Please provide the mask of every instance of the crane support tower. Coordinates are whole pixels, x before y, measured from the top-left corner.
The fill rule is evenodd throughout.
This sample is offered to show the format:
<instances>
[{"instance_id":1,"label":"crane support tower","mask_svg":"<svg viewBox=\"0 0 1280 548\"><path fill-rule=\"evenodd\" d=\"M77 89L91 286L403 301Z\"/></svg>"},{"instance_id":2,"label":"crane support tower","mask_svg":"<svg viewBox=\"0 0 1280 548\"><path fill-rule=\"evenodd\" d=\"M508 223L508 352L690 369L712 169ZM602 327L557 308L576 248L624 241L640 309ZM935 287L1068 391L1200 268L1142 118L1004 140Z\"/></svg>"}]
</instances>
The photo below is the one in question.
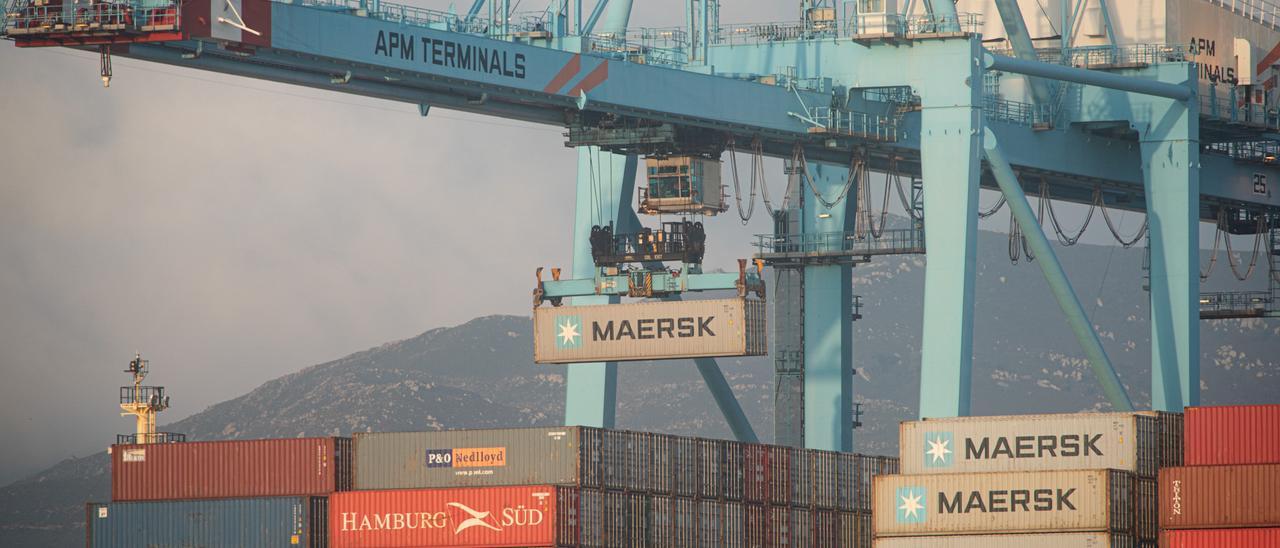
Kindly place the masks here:
<instances>
[{"instance_id":1,"label":"crane support tower","mask_svg":"<svg viewBox=\"0 0 1280 548\"><path fill-rule=\"evenodd\" d=\"M511 14L509 2L477 0L464 15L375 0L94 0L92 10L65 0L6 0L4 36L20 47L99 48L102 78L109 78L111 55L409 103L426 117L436 107L563 127L578 160L571 280L539 283L543 297L570 297L574 305L619 302L619 285L596 290L599 279L628 284L593 257L592 228L610 226L614 235L637 234L642 229L632 203L640 158L718 158L736 143L752 143L753 154L782 159L794 183L756 257L775 266L775 359L793 374L795 397L776 400L791 444L842 451L853 448L852 264L875 253L925 252L919 411L926 418L970 413L979 189L1034 185L1060 201L1145 213L1150 252L1151 407L1174 411L1199 403L1199 221L1278 216L1280 125L1277 64L1280 22L1270 4L1211 0L1155 0L1156 5L1108 0L1063 0L1052 14L1033 0L1000 0L989 14L986 0L801 0L796 20L764 24L724 24L719 0L686 0L682 28L628 29L631 1L554 0L544 12ZM922 221L892 243L862 238L857 225L860 179L867 172L892 172L921 183ZM608 427L615 425L616 363L569 365L565 422ZM747 283L750 274L675 273L647 260L638 268L672 273L669 299L701 280L717 287ZM737 404L714 363L697 361L732 425ZM1104 385L1115 375L1078 317L1070 322ZM1068 318L1077 311L1059 268L1048 268ZM612 260L691 258L686 252L646 257L624 244ZM1002 176L993 176L984 160L984 143L997 143ZM1112 406L1123 409L1127 396L1108 389Z\"/></svg>"},{"instance_id":2,"label":"crane support tower","mask_svg":"<svg viewBox=\"0 0 1280 548\"><path fill-rule=\"evenodd\" d=\"M145 444L179 442L185 441L185 435L167 432L158 432L156 423L157 415L168 408L170 401L162 386L146 386L142 384L149 371L149 361L141 358L140 353L136 353L124 372L132 374L133 385L120 387L120 400L121 416L133 416L136 421L135 434L117 435L117 444Z\"/></svg>"}]
</instances>

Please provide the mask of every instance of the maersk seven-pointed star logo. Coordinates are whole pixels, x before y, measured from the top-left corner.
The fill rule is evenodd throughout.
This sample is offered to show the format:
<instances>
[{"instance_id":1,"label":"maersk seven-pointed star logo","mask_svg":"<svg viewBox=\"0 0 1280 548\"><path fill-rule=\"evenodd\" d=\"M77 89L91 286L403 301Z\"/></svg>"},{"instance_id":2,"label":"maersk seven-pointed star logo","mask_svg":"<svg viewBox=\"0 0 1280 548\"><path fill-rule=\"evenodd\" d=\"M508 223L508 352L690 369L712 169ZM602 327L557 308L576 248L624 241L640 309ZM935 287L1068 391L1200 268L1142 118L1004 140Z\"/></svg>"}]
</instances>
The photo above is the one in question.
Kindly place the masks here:
<instances>
[{"instance_id":1,"label":"maersk seven-pointed star logo","mask_svg":"<svg viewBox=\"0 0 1280 548\"><path fill-rule=\"evenodd\" d=\"M560 315L556 317L556 348L563 349L573 349L580 348L582 344L583 333L581 317L577 315Z\"/></svg>"},{"instance_id":2,"label":"maersk seven-pointed star logo","mask_svg":"<svg viewBox=\"0 0 1280 548\"><path fill-rule=\"evenodd\" d=\"M925 491L924 487L901 487L896 490L895 498L896 518L897 523L925 523L927 507L926 509Z\"/></svg>"},{"instance_id":3,"label":"maersk seven-pointed star logo","mask_svg":"<svg viewBox=\"0 0 1280 548\"><path fill-rule=\"evenodd\" d=\"M955 449L953 441L953 436L951 432L926 432L924 435L925 446L924 451L925 467L950 467L953 463L953 457Z\"/></svg>"}]
</instances>

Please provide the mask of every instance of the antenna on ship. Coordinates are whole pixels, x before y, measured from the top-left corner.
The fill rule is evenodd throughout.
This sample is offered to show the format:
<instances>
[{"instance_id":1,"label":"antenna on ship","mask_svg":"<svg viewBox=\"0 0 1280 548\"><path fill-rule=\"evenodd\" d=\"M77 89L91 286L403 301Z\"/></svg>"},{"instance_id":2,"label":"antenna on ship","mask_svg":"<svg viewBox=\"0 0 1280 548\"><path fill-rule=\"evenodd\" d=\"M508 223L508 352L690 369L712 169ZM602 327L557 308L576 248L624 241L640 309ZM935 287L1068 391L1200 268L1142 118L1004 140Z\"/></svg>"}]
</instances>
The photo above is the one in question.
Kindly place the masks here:
<instances>
[{"instance_id":1,"label":"antenna on ship","mask_svg":"<svg viewBox=\"0 0 1280 548\"><path fill-rule=\"evenodd\" d=\"M135 353L135 358L129 362L128 368L124 372L132 374L133 385L120 387L120 406L122 410L121 416L134 416L136 420L136 430L134 434L117 435L117 444L144 444L178 442L185 441L185 435L156 431L156 418L158 413L168 408L170 403L161 386L144 386L142 383L149 371L149 361L141 358L140 353Z\"/></svg>"}]
</instances>

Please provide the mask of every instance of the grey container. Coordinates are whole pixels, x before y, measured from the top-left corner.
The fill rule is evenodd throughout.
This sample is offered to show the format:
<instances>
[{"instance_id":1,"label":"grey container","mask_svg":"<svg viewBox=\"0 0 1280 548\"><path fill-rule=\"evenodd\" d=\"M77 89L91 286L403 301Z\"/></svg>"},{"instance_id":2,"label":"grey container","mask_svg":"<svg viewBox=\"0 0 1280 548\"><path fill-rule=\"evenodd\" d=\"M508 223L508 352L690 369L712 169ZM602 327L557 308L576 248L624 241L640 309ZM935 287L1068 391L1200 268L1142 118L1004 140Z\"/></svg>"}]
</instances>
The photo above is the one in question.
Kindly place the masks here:
<instances>
[{"instance_id":1,"label":"grey container","mask_svg":"<svg viewBox=\"0 0 1280 548\"><path fill-rule=\"evenodd\" d=\"M282 497L276 498L222 499L183 501L95 503L86 504L87 546L91 548L187 546L264 547L297 546L313 548L327 548L327 499L323 497Z\"/></svg>"},{"instance_id":2,"label":"grey container","mask_svg":"<svg viewBox=\"0 0 1280 548\"><path fill-rule=\"evenodd\" d=\"M604 460L600 453L605 452L599 430L576 427L488 430L463 430L434 432L358 433L353 436L354 456L354 488L358 490L496 486L540 484L598 487L608 478L600 470Z\"/></svg>"}]
</instances>

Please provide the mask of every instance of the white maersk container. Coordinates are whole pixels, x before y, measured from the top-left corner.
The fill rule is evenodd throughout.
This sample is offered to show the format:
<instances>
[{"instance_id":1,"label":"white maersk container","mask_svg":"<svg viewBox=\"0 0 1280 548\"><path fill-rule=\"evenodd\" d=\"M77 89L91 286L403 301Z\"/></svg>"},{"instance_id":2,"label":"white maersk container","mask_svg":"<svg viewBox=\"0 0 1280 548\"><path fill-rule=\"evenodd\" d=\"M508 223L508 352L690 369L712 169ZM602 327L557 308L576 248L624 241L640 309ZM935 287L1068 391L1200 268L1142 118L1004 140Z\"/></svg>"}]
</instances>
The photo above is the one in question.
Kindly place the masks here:
<instances>
[{"instance_id":1,"label":"white maersk container","mask_svg":"<svg viewBox=\"0 0 1280 548\"><path fill-rule=\"evenodd\" d=\"M1132 534L1135 529L1135 503L1134 478L1130 473L1117 470L1029 472L966 474L895 475L878 476L874 479L873 500L874 533L877 537L976 534L1065 532L1110 532Z\"/></svg>"},{"instance_id":2,"label":"white maersk container","mask_svg":"<svg viewBox=\"0 0 1280 548\"><path fill-rule=\"evenodd\" d=\"M1218 82L1218 98L1226 98L1232 85L1251 86L1237 91L1240 101L1250 100L1257 104L1263 103L1263 95L1272 95L1265 102L1275 106L1275 89L1267 90L1267 82L1276 78L1280 43L1280 12L1275 11L1272 1L1192 0L1107 1L1114 37L1108 35L1100 3L1090 1L1078 17L1073 43L1075 47L1108 46L1113 38L1117 46L1128 47L1164 45L1185 48L1196 63L1202 88ZM1017 0L1032 39L1059 36L1062 28L1061 0ZM1007 43L990 42L1006 36L994 0L958 0L957 11L963 13L979 13L984 15L982 33L990 48L1008 48ZM1010 79L1001 89L1008 99L1023 100L1020 79ZM1033 40L1038 49L1060 47L1060 40ZM1068 0L1074 5L1080 0Z\"/></svg>"},{"instance_id":3,"label":"white maersk container","mask_svg":"<svg viewBox=\"0 0 1280 548\"><path fill-rule=\"evenodd\" d=\"M1061 470L1116 469L1131 471L1143 477L1155 477L1159 467L1180 465L1181 453L1181 414L1140 412L1136 413L1092 413L943 418L901 422L899 440L901 469L903 474L926 474Z\"/></svg>"},{"instance_id":4,"label":"white maersk container","mask_svg":"<svg viewBox=\"0 0 1280 548\"><path fill-rule=\"evenodd\" d=\"M981 535L936 536L920 537L890 537L875 539L873 548L1138 548L1139 544L1132 536L1101 532L1094 533L1060 533Z\"/></svg>"},{"instance_id":5,"label":"white maersk container","mask_svg":"<svg viewBox=\"0 0 1280 548\"><path fill-rule=\"evenodd\" d=\"M764 302L758 299L731 298L727 299L687 301L655 301L630 304L548 307L534 308L534 362L539 363L566 363L645 360L762 355L767 355L767 338Z\"/></svg>"}]
</instances>

